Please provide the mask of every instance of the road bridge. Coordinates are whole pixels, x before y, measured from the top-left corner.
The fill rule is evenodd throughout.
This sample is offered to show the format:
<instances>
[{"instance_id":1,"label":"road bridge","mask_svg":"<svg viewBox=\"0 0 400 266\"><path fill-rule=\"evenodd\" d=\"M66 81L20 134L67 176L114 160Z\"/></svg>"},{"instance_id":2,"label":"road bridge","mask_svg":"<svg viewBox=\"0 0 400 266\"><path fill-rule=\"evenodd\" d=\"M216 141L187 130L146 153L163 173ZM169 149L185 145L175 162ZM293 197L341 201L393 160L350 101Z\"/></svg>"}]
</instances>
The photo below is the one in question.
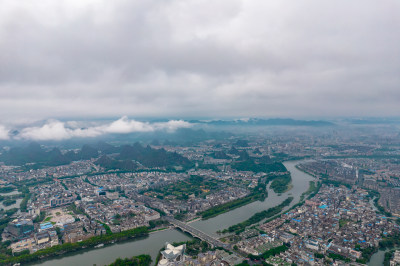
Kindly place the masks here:
<instances>
[{"instance_id":1,"label":"road bridge","mask_svg":"<svg viewBox=\"0 0 400 266\"><path fill-rule=\"evenodd\" d=\"M222 242L195 228L187 224L173 218L174 217L168 216L164 216L163 218L170 223L176 227L181 229L182 231L190 233L191 235L209 243L210 244L215 247L221 247L226 249L231 250L231 246Z\"/></svg>"}]
</instances>

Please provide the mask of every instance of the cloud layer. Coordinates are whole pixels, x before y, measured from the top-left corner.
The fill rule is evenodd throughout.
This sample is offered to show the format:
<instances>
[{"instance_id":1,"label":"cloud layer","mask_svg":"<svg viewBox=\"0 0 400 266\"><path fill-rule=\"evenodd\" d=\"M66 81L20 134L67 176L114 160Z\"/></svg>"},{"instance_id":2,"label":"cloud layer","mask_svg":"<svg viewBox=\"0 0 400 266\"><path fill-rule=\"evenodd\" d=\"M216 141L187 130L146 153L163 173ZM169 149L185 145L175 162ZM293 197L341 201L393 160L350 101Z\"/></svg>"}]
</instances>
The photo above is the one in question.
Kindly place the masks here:
<instances>
[{"instance_id":1,"label":"cloud layer","mask_svg":"<svg viewBox=\"0 0 400 266\"><path fill-rule=\"evenodd\" d=\"M0 140L5 140L9 139L9 130L7 130L4 126L0 125Z\"/></svg>"},{"instance_id":2,"label":"cloud layer","mask_svg":"<svg viewBox=\"0 0 400 266\"><path fill-rule=\"evenodd\" d=\"M95 137L107 134L126 134L136 132L146 132L163 131L172 132L180 128L187 128L192 126L191 124L182 120L171 120L167 122L161 122L153 123L130 120L125 116L108 124L104 124L95 126L79 127L79 123L75 122L76 121L63 122L56 120L49 121L42 126L28 127L23 128L18 134L13 137L13 139L38 140L56 140L56 141L74 138L86 138ZM0 140L5 140L10 139L10 135L9 130L2 126L0 126Z\"/></svg>"},{"instance_id":3,"label":"cloud layer","mask_svg":"<svg viewBox=\"0 0 400 266\"><path fill-rule=\"evenodd\" d=\"M0 118L3 122L25 119L47 119L51 117L106 117L128 115L132 116L217 117L279 116L290 117L309 116L391 116L400 114L400 74L400 2L396 0L321 1L317 0L283 1L209 0L173 0L163 1L121 0L55 1L3 0L0 12ZM57 123L47 128L69 134Z\"/></svg>"}]
</instances>

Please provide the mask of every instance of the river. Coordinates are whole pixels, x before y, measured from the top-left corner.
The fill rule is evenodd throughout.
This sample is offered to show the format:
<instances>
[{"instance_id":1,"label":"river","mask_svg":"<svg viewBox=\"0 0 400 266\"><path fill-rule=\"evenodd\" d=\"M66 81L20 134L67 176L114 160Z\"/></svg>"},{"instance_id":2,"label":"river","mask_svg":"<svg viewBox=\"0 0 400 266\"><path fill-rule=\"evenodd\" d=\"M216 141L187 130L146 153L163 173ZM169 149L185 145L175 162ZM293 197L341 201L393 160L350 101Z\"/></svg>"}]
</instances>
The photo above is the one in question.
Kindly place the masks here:
<instances>
[{"instance_id":1,"label":"river","mask_svg":"<svg viewBox=\"0 0 400 266\"><path fill-rule=\"evenodd\" d=\"M373 254L370 260L367 265L372 266L379 266L383 265L384 261L385 253L386 252L390 250L380 250Z\"/></svg>"},{"instance_id":2,"label":"river","mask_svg":"<svg viewBox=\"0 0 400 266\"><path fill-rule=\"evenodd\" d=\"M216 231L224 229L230 226L241 222L249 218L256 213L278 205L291 195L294 199L286 209L297 203L302 193L306 191L309 187L309 181L314 180L314 178L307 174L298 170L295 166L298 162L296 161L284 162L285 167L290 171L292 178L292 189L280 195L276 194L272 189L268 189L268 198L263 201L257 201L233 210L207 220L201 220L191 223L192 226L212 236L217 236Z\"/></svg>"},{"instance_id":3,"label":"river","mask_svg":"<svg viewBox=\"0 0 400 266\"><path fill-rule=\"evenodd\" d=\"M371 256L371 258L369 262L368 263L369 266L378 266L383 265L384 261L385 253L386 252L390 250L388 249L384 250L379 250ZM369 202L371 206L377 213L378 211L378 210L375 205L374 202L375 197L371 199L370 200Z\"/></svg>"},{"instance_id":4,"label":"river","mask_svg":"<svg viewBox=\"0 0 400 266\"><path fill-rule=\"evenodd\" d=\"M88 265L88 266L109 264L119 257L123 258L130 257L141 254L147 254L151 255L154 262L159 251L163 246L165 242L176 242L189 240L188 236L177 230L167 230L151 234L143 240L130 241L107 246L102 248L87 250L69 254L55 259L51 259L31 265L38 265L47 266L56 265L60 266L75 265ZM315 179L311 176L300 171L295 166L299 161L290 161L284 163L285 167L290 171L292 178L292 189L280 195L276 194L272 190L268 189L268 197L264 202L257 201L212 218L205 220L196 221L191 223L192 226L208 234L216 236L216 231L226 228L234 224L244 221L256 213L278 205L291 195L294 199L288 208L299 201L300 195L308 189L310 181Z\"/></svg>"},{"instance_id":5,"label":"river","mask_svg":"<svg viewBox=\"0 0 400 266\"><path fill-rule=\"evenodd\" d=\"M102 248L94 248L70 253L67 255L61 256L55 259L50 259L33 265L54 266L52 265L63 266L72 266L70 265L83 266L85 265L90 266L97 265L97 266L110 264L118 258L124 258L142 254L147 254L151 256L154 262L160 249L164 246L165 242L178 242L190 240L190 237L183 233L177 230L164 230L156 233L152 233L147 237L140 240L128 241L105 246Z\"/></svg>"}]
</instances>

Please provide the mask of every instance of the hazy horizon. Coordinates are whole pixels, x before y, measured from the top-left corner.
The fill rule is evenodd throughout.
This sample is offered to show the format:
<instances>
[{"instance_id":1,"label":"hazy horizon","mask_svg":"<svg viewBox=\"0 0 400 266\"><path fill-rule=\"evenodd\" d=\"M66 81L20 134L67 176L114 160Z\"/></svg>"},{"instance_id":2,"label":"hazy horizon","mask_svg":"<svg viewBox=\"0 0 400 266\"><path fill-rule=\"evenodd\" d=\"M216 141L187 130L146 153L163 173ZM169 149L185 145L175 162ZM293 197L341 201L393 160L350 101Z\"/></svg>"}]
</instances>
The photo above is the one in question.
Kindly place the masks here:
<instances>
[{"instance_id":1,"label":"hazy horizon","mask_svg":"<svg viewBox=\"0 0 400 266\"><path fill-rule=\"evenodd\" d=\"M300 120L289 118L246 118L228 119L224 118L220 119L171 119L164 118L140 119L136 119L126 116L115 119L85 119L75 120L51 119L36 121L29 123L25 123L4 125L0 124L0 141L62 141L72 139L100 138L112 135L125 135L137 133L174 133L179 129L210 129L218 131L222 131L226 130L231 131L233 127L263 128L280 127L303 127L311 129L322 128L330 129L332 127L338 127L360 125L394 125L397 130L400 128L400 118L347 118L325 119L308 119Z\"/></svg>"}]
</instances>

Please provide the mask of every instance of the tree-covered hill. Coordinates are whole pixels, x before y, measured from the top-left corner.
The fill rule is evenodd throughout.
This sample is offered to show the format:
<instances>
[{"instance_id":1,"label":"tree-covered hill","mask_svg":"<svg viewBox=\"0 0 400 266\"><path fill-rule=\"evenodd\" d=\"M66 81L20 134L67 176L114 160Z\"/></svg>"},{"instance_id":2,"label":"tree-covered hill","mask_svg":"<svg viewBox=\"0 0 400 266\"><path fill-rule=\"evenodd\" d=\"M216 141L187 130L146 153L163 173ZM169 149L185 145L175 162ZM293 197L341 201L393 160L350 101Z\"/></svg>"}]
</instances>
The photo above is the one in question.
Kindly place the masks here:
<instances>
[{"instance_id":1,"label":"tree-covered hill","mask_svg":"<svg viewBox=\"0 0 400 266\"><path fill-rule=\"evenodd\" d=\"M40 146L41 145L33 141L32 143L25 147L14 147L7 151L3 151L3 152L0 156L0 161L4 162L7 165L15 165L36 164L46 166L55 166L60 165L67 164L73 161L81 160L85 160L98 157L98 150L88 145L84 145L78 152L70 151L64 154L58 148L54 148L48 151Z\"/></svg>"},{"instance_id":2,"label":"tree-covered hill","mask_svg":"<svg viewBox=\"0 0 400 266\"><path fill-rule=\"evenodd\" d=\"M191 161L176 152L169 152L164 149L156 149L149 146L145 147L138 143L116 147L106 143L99 143L95 145L83 145L81 149L76 151L72 150L63 153L59 148L54 148L47 150L37 143L34 142L25 147L14 147L7 151L5 149L0 156L0 160L7 165L15 165L20 166L30 164L30 167L37 168L47 166L55 166L68 164L74 161L98 158L95 163L107 169L134 170L140 166L150 168L164 167L166 168L176 166L188 167L192 165ZM110 156L107 155L114 154Z\"/></svg>"},{"instance_id":3,"label":"tree-covered hill","mask_svg":"<svg viewBox=\"0 0 400 266\"><path fill-rule=\"evenodd\" d=\"M134 160L139 162L146 167L152 168L155 167L182 166L185 167L191 165L190 160L175 152L167 152L164 148L158 149L154 149L149 146L144 147L138 143L131 145L126 145L122 146L120 154L117 157L118 160Z\"/></svg>"}]
</instances>

